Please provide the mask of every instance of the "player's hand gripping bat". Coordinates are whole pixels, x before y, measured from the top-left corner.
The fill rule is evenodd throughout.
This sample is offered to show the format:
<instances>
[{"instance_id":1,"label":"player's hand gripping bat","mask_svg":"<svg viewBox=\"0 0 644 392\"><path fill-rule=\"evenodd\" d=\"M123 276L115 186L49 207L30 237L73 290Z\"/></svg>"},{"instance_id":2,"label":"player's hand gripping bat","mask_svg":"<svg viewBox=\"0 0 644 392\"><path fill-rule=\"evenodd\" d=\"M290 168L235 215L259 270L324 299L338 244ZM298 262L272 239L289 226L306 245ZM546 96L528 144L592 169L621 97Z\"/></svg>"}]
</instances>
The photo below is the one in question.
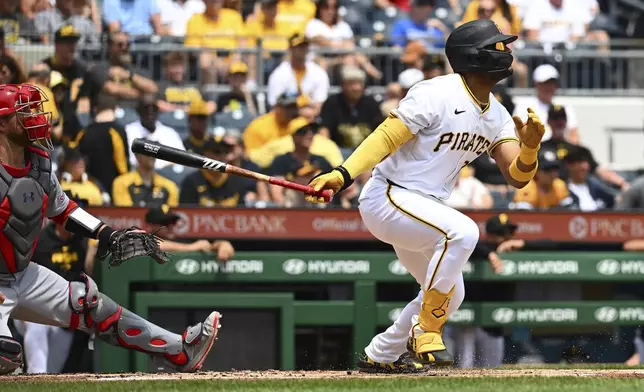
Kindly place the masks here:
<instances>
[{"instance_id":1,"label":"player's hand gripping bat","mask_svg":"<svg viewBox=\"0 0 644 392\"><path fill-rule=\"evenodd\" d=\"M327 203L332 199L332 192L328 190L316 192L312 187L273 177L260 173L248 170L205 157L201 155L141 139L134 139L132 146L132 152L152 157L184 166L231 174L244 177L295 190L306 194L324 198Z\"/></svg>"}]
</instances>

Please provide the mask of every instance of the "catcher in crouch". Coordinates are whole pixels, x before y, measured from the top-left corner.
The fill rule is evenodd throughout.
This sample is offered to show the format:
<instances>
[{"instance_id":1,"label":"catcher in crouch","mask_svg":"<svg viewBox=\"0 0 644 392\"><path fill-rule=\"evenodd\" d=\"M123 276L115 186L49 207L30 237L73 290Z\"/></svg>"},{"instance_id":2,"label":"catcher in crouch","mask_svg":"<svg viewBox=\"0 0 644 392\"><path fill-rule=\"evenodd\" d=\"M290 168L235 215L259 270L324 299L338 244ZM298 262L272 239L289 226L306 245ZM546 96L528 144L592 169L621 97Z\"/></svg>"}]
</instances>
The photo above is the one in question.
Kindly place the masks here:
<instances>
[{"instance_id":1,"label":"catcher in crouch","mask_svg":"<svg viewBox=\"0 0 644 392\"><path fill-rule=\"evenodd\" d=\"M193 372L198 370L215 342L221 317L218 312L212 312L204 322L188 327L182 335L172 333L153 324L117 304L99 291L94 281L89 276L83 276L84 282L69 282L48 269L30 261L45 216L64 226L71 233L99 240L99 253L104 257L111 256L110 263L115 266L135 256L149 255L162 264L169 259L159 248L159 240L151 234L131 229L116 231L85 211L67 197L51 169L52 165L48 151L52 149L50 114L43 111L43 104L49 100L40 89L32 85L17 85L0 85L0 298L4 299L0 304L0 374L7 374L22 366L22 347L11 335L7 322L9 318L78 329L95 335L110 344L144 352L162 358L167 365L181 372Z\"/></svg>"}]
</instances>

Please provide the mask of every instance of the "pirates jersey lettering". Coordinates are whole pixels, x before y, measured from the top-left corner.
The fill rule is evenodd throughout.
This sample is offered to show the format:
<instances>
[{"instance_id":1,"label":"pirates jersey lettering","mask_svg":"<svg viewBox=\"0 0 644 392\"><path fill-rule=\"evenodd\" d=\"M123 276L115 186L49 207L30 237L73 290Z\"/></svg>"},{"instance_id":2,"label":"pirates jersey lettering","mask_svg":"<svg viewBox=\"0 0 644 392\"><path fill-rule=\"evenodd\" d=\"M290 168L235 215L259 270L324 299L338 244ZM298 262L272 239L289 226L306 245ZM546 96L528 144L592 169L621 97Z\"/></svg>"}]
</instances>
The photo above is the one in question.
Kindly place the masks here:
<instances>
[{"instance_id":1,"label":"pirates jersey lettering","mask_svg":"<svg viewBox=\"0 0 644 392\"><path fill-rule=\"evenodd\" d=\"M452 74L420 82L415 85L391 113L403 122L415 137L390 156L375 167L374 175L390 180L408 189L443 199L449 198L461 168L484 153L491 153L500 144L511 141L517 142L514 122L505 108L490 93L489 104L482 108L475 100L459 74Z\"/></svg>"}]
</instances>

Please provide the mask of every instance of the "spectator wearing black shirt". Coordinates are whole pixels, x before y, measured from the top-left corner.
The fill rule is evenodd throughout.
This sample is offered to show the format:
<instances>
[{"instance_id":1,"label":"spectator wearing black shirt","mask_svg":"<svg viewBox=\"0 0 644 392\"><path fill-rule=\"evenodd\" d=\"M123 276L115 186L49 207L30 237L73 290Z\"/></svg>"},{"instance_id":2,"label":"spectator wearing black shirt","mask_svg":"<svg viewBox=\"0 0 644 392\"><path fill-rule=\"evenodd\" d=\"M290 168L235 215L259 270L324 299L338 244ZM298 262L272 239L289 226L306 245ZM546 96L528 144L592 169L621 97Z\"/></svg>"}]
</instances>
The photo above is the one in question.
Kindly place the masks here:
<instances>
[{"instance_id":1,"label":"spectator wearing black shirt","mask_svg":"<svg viewBox=\"0 0 644 392\"><path fill-rule=\"evenodd\" d=\"M232 176L228 174L205 170L201 170L186 177L180 187L180 197L179 201L181 205L188 205L208 207L231 207L244 206L247 198L256 199L253 189L253 181L239 176ZM218 161L231 162L235 157L234 147L222 140L210 139L203 147L204 156Z\"/></svg>"},{"instance_id":2,"label":"spectator wearing black shirt","mask_svg":"<svg viewBox=\"0 0 644 392\"><path fill-rule=\"evenodd\" d=\"M320 133L331 138L340 148L355 149L383 120L378 104L374 98L365 94L365 73L361 69L346 65L342 70L342 92L331 96L323 103L320 116L322 127Z\"/></svg>"},{"instance_id":3,"label":"spectator wearing black shirt","mask_svg":"<svg viewBox=\"0 0 644 392\"><path fill-rule=\"evenodd\" d=\"M257 103L256 96L249 91L247 86L248 74L248 66L242 62L232 62L228 70L228 83L231 90L218 96L217 101L217 112L229 112L241 109L244 107L253 115L257 115Z\"/></svg>"},{"instance_id":4,"label":"spectator wearing black shirt","mask_svg":"<svg viewBox=\"0 0 644 392\"><path fill-rule=\"evenodd\" d=\"M207 103L201 100L196 100L191 103L188 112L188 126L189 134L187 138L183 140L184 147L188 151L204 155L203 154L203 147L207 141L213 137L208 132L208 117L211 113L209 110Z\"/></svg>"},{"instance_id":5,"label":"spectator wearing black shirt","mask_svg":"<svg viewBox=\"0 0 644 392\"><path fill-rule=\"evenodd\" d=\"M551 105L548 110L548 125L552 131L552 137L548 140L541 143L540 151L553 151L559 160L564 160L570 149L581 149L586 156L590 165L590 173L596 176L603 181L616 187L622 190L626 190L629 186L628 182L616 172L598 164L590 150L583 146L572 143L566 140L564 135L567 127L567 116L565 108L559 105ZM560 178L568 179L567 168L563 168Z\"/></svg>"},{"instance_id":6,"label":"spectator wearing black shirt","mask_svg":"<svg viewBox=\"0 0 644 392\"><path fill-rule=\"evenodd\" d=\"M156 83L147 77L147 73L140 69L134 69L130 50L130 40L128 34L121 32L109 34L107 45L107 62L98 64L92 67L86 75L83 84L90 98L90 102L93 108L99 93L105 93L113 95L122 100L131 100L127 102L120 102L119 106L128 106L132 108L136 107L136 100L145 94L157 94L158 90Z\"/></svg>"},{"instance_id":7,"label":"spectator wearing black shirt","mask_svg":"<svg viewBox=\"0 0 644 392\"><path fill-rule=\"evenodd\" d=\"M117 104L117 99L113 96L106 94L100 94L97 99L95 120L87 128L79 133L78 146L82 154L88 158L87 173L98 180L102 186L111 191L114 179L130 170L129 157L130 152L128 148L126 131L116 120L115 111Z\"/></svg>"},{"instance_id":8,"label":"spectator wearing black shirt","mask_svg":"<svg viewBox=\"0 0 644 392\"><path fill-rule=\"evenodd\" d=\"M293 151L276 157L273 161L268 169L269 174L276 177L280 177L301 184L307 184L316 175L320 173L332 170L332 167L324 157L311 154L310 149L314 134L317 130L316 124L307 124L296 131L292 136L295 147ZM306 205L303 194L287 190L282 187L271 185L270 192L274 203L280 206L289 207L302 206Z\"/></svg>"},{"instance_id":9,"label":"spectator wearing black shirt","mask_svg":"<svg viewBox=\"0 0 644 392\"><path fill-rule=\"evenodd\" d=\"M4 30L4 38L6 43L11 44L20 43L21 40L31 41L38 38L37 35L34 21L19 11L19 0L2 0L0 3L0 30Z\"/></svg>"},{"instance_id":10,"label":"spectator wearing black shirt","mask_svg":"<svg viewBox=\"0 0 644 392\"><path fill-rule=\"evenodd\" d=\"M187 111L192 102L205 100L204 94L194 85L188 83L185 79L187 58L183 53L177 52L169 52L164 59L165 75L165 79L159 83L159 88L158 105L161 112L170 112L180 110ZM208 102L210 112L214 111L215 106L214 102Z\"/></svg>"},{"instance_id":11,"label":"spectator wearing black shirt","mask_svg":"<svg viewBox=\"0 0 644 392\"><path fill-rule=\"evenodd\" d=\"M54 54L42 61L50 67L52 71L57 71L63 76L65 85L69 88L69 99L74 102L79 98L84 77L87 71L87 65L83 62L76 58L77 44L80 38L79 32L71 25L64 25L54 33Z\"/></svg>"}]
</instances>

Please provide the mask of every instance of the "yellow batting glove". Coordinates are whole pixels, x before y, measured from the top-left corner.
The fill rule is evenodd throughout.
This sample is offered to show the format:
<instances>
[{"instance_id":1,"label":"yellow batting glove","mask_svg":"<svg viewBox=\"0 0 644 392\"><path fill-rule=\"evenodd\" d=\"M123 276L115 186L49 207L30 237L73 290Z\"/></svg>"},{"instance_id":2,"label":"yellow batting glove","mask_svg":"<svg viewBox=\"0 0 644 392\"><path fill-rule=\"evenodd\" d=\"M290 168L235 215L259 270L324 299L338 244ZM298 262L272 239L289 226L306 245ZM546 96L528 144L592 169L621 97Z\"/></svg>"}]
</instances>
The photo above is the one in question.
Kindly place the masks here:
<instances>
[{"instance_id":1,"label":"yellow batting glove","mask_svg":"<svg viewBox=\"0 0 644 392\"><path fill-rule=\"evenodd\" d=\"M528 118L525 124L516 116L513 117L517 130L517 134L522 144L531 149L538 149L542 138L545 132L545 127L539 118L530 107L528 110Z\"/></svg>"},{"instance_id":2,"label":"yellow batting glove","mask_svg":"<svg viewBox=\"0 0 644 392\"><path fill-rule=\"evenodd\" d=\"M314 178L310 181L308 185L312 187L317 191L330 190L335 194L339 192L343 187L344 183L344 179L342 173L336 169L335 169L327 173L322 174ZM325 203L324 198L308 195L304 198L308 201L312 203Z\"/></svg>"}]
</instances>

